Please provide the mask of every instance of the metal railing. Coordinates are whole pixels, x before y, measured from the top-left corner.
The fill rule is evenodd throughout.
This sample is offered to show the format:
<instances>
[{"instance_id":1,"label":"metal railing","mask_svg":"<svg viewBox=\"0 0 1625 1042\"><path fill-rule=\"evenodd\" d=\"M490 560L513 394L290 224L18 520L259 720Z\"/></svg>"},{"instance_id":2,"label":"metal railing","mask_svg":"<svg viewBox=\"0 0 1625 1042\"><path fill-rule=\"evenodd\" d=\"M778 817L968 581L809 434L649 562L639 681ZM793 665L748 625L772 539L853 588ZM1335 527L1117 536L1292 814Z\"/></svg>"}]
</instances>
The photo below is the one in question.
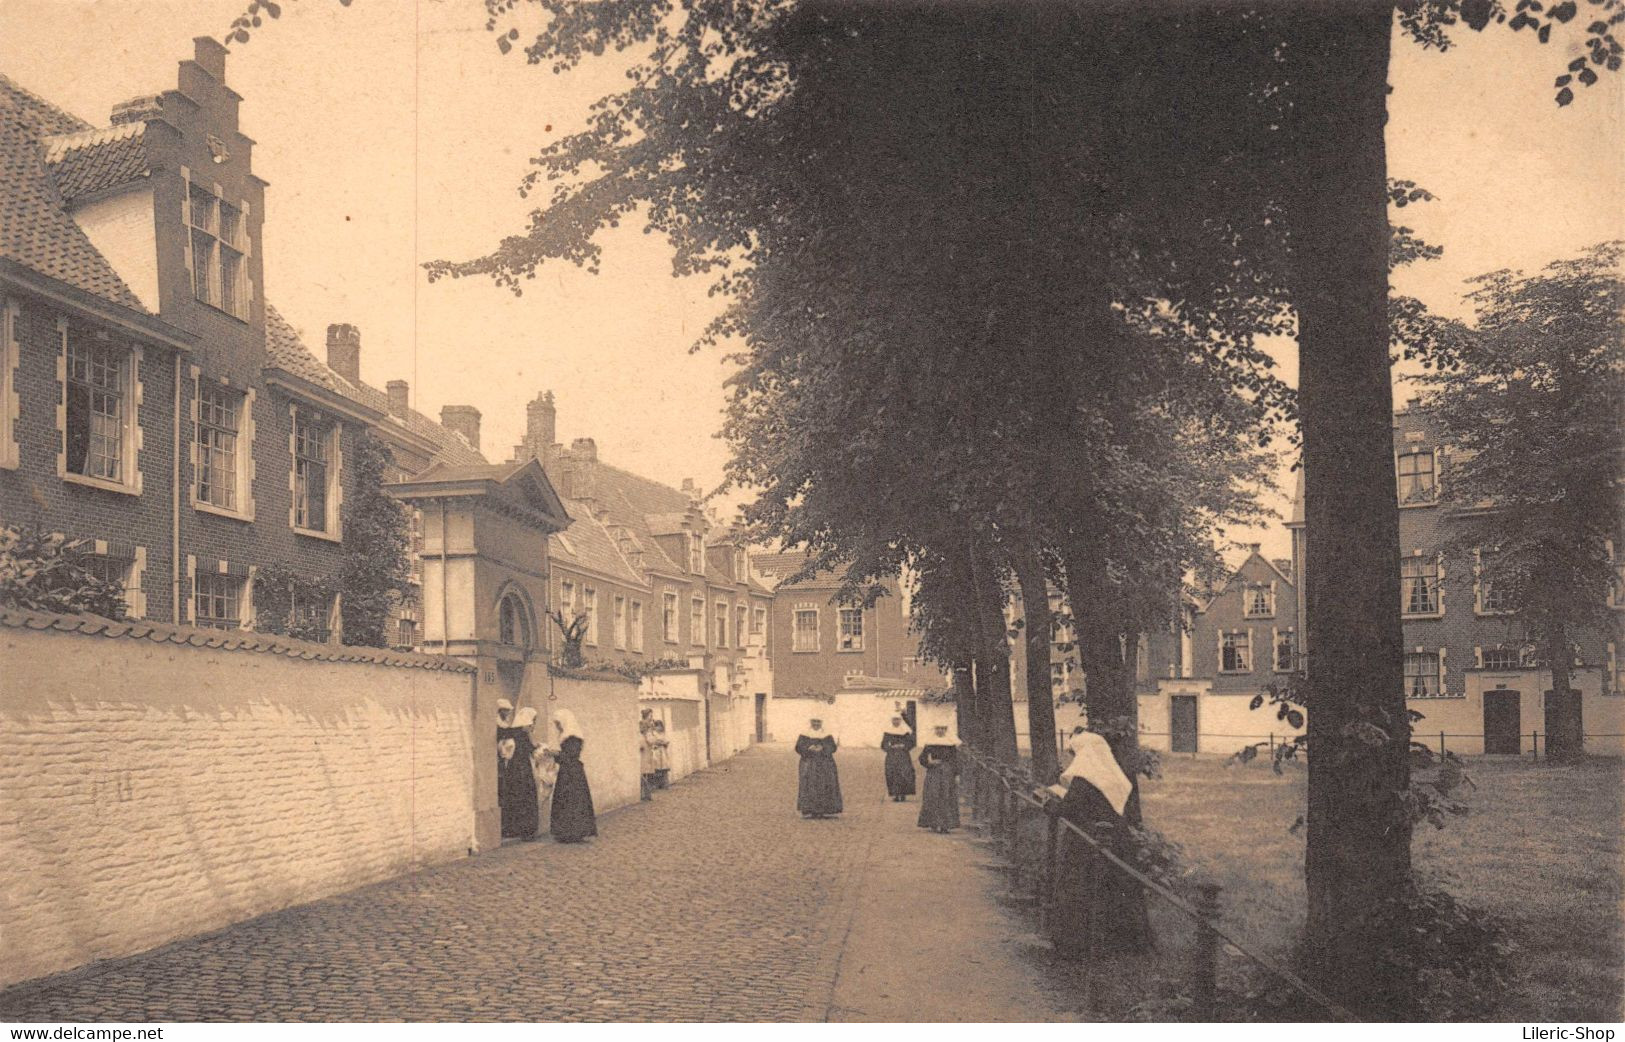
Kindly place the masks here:
<instances>
[{"instance_id":1,"label":"metal railing","mask_svg":"<svg viewBox=\"0 0 1625 1042\"><path fill-rule=\"evenodd\" d=\"M1517 739L1518 747L1515 752L1499 753L1479 752L1466 755L1531 755L1537 762L1543 754L1542 748L1549 738L1549 733L1535 731L1514 735L1510 734L1490 736L1481 733L1427 732L1417 730L1412 732L1412 740L1433 747L1437 740L1437 748L1441 755L1447 751L1449 739L1474 739L1483 744L1489 739ZM1208 739L1223 739L1246 743L1267 743L1272 753L1276 746L1302 736L1304 732L1232 734L1197 732L1161 732L1141 730L1137 732L1139 737L1189 738L1194 740L1199 749L1161 750L1181 754L1199 754L1221 755L1235 750L1200 750L1201 741ZM1625 733L1582 733L1582 742L1594 739L1625 739Z\"/></svg>"},{"instance_id":2,"label":"metal railing","mask_svg":"<svg viewBox=\"0 0 1625 1042\"><path fill-rule=\"evenodd\" d=\"M970 794L973 820L989 825L994 843L1009 864L1011 891L1020 892L1024 874L1029 876L1042 924L1057 906L1062 830L1068 830L1105 863L1194 923L1197 932L1187 971L1194 1012L1200 1019L1213 1020L1217 1009L1217 976L1221 942L1322 1009L1332 1020L1353 1022L1357 1019L1351 1012L1289 970L1253 951L1218 924L1221 888L1213 882L1197 883L1194 903L1123 860L1086 831L1049 810L1054 797L1036 785L1023 769L995 762L963 745L973 775ZM1035 812L1047 822L1042 870L1025 873L1019 845L1027 815Z\"/></svg>"}]
</instances>

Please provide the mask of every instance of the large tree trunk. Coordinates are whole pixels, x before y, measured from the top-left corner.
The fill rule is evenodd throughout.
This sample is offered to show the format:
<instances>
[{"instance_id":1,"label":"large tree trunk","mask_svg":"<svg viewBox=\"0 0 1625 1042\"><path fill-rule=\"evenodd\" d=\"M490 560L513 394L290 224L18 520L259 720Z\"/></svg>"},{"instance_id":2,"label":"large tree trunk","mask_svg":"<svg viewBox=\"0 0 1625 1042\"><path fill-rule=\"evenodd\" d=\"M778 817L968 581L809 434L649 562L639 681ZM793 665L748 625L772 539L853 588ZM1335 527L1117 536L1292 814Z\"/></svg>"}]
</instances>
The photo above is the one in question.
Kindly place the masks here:
<instances>
[{"instance_id":1,"label":"large tree trunk","mask_svg":"<svg viewBox=\"0 0 1625 1042\"><path fill-rule=\"evenodd\" d=\"M1124 821L1136 826L1142 823L1138 778L1140 757L1137 733L1137 705L1124 663L1118 611L1103 559L1085 549L1075 546L1067 551L1064 561L1068 597L1073 609L1075 639L1087 689L1086 704L1090 728L1105 735L1120 766L1134 785L1124 811ZM1103 867L1108 874L1096 896L1103 902L1094 912L1113 953L1147 952L1154 945L1144 891L1115 868Z\"/></svg>"},{"instance_id":2,"label":"large tree trunk","mask_svg":"<svg viewBox=\"0 0 1625 1042\"><path fill-rule=\"evenodd\" d=\"M1309 651L1308 914L1306 938L1312 973L1322 988L1365 1017L1402 1016L1412 1008L1413 981L1382 954L1409 923L1370 914L1409 883L1411 827L1400 798L1407 791L1409 726L1404 696L1398 577L1398 513L1391 438L1392 403L1387 312L1388 233L1384 131L1392 9L1390 3L1349 0L1345 4L1309 6L1294 16L1297 29L1288 47L1299 150L1289 163L1293 298L1299 321L1300 408L1305 476L1307 637Z\"/></svg>"},{"instance_id":3,"label":"large tree trunk","mask_svg":"<svg viewBox=\"0 0 1625 1042\"><path fill-rule=\"evenodd\" d=\"M1576 762L1584 757L1583 728L1579 692L1572 687L1571 651L1565 626L1557 622L1551 626L1545 642L1551 669L1552 686L1545 703L1546 752L1548 764L1561 765Z\"/></svg>"},{"instance_id":4,"label":"large tree trunk","mask_svg":"<svg viewBox=\"0 0 1625 1042\"><path fill-rule=\"evenodd\" d=\"M1011 554L1023 604L1023 637L1025 644L1026 687L1033 776L1041 784L1053 783L1058 774L1055 715L1050 660L1052 624L1045 567L1037 552L1029 547Z\"/></svg>"},{"instance_id":5,"label":"large tree trunk","mask_svg":"<svg viewBox=\"0 0 1625 1042\"><path fill-rule=\"evenodd\" d=\"M978 664L978 701L982 714L980 722L985 752L999 761L1013 764L1018 762L1003 591L989 554L981 547L972 545L970 560L973 587L971 599L980 637Z\"/></svg>"}]
</instances>

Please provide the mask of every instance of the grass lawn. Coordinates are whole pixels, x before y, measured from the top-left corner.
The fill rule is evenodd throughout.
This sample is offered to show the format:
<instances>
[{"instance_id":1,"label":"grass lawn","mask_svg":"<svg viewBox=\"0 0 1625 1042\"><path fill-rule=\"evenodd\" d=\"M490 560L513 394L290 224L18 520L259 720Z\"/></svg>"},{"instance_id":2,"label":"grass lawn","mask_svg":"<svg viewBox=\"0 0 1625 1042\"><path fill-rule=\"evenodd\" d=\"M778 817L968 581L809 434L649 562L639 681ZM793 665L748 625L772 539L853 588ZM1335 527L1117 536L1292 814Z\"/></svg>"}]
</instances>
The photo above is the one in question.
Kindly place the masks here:
<instances>
[{"instance_id":1,"label":"grass lawn","mask_svg":"<svg viewBox=\"0 0 1625 1042\"><path fill-rule=\"evenodd\" d=\"M1575 767L1555 768L1506 757L1468 760L1470 815L1452 819L1442 831L1425 824L1417 830L1414 848L1417 870L1466 902L1502 917L1513 933L1517 979L1498 1004L1477 1018L1490 1021L1575 1022L1618 1021L1625 1005L1625 931L1622 927L1622 761L1600 758ZM1226 767L1221 759L1164 756L1163 778L1144 784L1145 820L1183 847L1188 863L1223 887L1223 918L1243 943L1271 959L1283 959L1303 924L1303 838L1288 831L1304 807L1305 770L1290 763L1281 777L1262 764Z\"/></svg>"}]
</instances>

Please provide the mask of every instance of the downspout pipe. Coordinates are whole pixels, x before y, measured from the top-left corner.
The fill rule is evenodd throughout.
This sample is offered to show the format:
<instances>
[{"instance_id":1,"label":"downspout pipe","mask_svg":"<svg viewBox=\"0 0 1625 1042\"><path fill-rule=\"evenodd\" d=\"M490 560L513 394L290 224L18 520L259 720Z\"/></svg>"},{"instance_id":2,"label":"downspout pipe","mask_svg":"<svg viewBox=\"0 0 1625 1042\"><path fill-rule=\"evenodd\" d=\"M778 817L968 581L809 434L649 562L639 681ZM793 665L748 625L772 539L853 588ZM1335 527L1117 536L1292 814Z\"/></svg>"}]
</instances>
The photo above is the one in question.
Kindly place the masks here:
<instances>
[{"instance_id":1,"label":"downspout pipe","mask_svg":"<svg viewBox=\"0 0 1625 1042\"><path fill-rule=\"evenodd\" d=\"M171 501L172 510L171 533L171 621L176 624L182 624L181 611L180 525L181 490L180 485L182 440L182 395L183 361L181 353L175 352L173 359L173 417Z\"/></svg>"}]
</instances>

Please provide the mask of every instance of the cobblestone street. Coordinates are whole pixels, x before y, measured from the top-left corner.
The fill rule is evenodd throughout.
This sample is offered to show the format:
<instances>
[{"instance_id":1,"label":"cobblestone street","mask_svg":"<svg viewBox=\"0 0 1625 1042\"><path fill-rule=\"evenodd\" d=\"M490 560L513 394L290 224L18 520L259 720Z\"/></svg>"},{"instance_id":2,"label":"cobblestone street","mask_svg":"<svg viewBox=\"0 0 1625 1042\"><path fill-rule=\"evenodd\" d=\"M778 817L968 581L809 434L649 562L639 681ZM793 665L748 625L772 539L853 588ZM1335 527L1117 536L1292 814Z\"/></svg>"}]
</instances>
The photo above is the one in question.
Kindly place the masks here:
<instances>
[{"instance_id":1,"label":"cobblestone street","mask_svg":"<svg viewBox=\"0 0 1625 1042\"><path fill-rule=\"evenodd\" d=\"M831 821L802 821L794 812L796 758L784 747L757 748L638 804L600 818L601 837L582 848L527 843L264 917L99 969L72 974L0 995L0 1018L26 1021L368 1020L579 1021L628 1020L1072 1020L1071 1012L1051 1007L1023 956L1022 926L992 900L997 878L969 838L935 836L914 827L918 803L892 804L884 794L879 752L853 749L839 756L847 814ZM954 966L975 966L971 989Z\"/></svg>"}]
</instances>

